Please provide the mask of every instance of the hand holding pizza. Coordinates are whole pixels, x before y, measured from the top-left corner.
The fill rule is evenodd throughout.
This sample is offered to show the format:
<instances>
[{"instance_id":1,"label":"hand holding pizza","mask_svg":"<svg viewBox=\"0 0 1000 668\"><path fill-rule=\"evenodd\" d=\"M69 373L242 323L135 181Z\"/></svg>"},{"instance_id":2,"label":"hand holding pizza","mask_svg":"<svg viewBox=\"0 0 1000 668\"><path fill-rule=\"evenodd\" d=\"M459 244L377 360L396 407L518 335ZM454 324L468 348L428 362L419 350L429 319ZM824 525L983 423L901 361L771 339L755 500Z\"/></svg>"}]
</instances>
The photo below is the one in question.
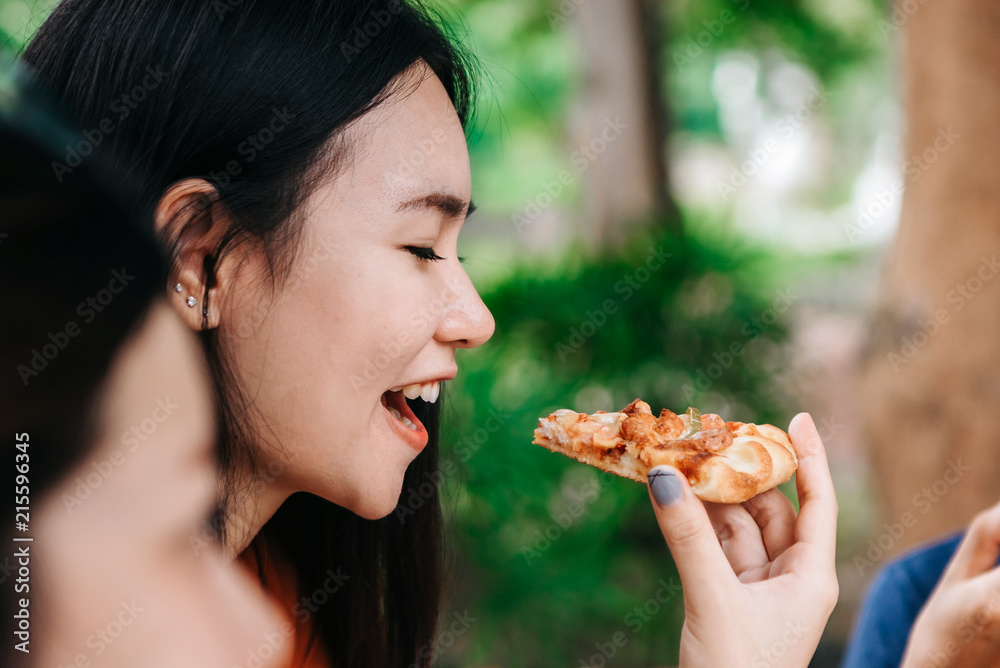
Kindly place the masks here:
<instances>
[{"instance_id":1,"label":"hand holding pizza","mask_svg":"<svg viewBox=\"0 0 1000 668\"><path fill-rule=\"evenodd\" d=\"M839 594L834 561L835 553L837 504L822 441L807 413L794 418L788 430L798 458L797 490L801 508L797 516L790 502L776 489L771 489L742 504L703 503L694 494L685 477L671 467L659 466L649 472L650 492L657 519L679 571L683 586L686 616L680 644L680 665L685 668L731 665L807 667Z\"/></svg>"},{"instance_id":2,"label":"hand holding pizza","mask_svg":"<svg viewBox=\"0 0 1000 668\"><path fill-rule=\"evenodd\" d=\"M996 566L1000 550L1000 503L980 514L974 519L931 596L918 617L911 631L902 663L902 667L933 665L940 668L995 666L1000 655L1000 567Z\"/></svg>"}]
</instances>

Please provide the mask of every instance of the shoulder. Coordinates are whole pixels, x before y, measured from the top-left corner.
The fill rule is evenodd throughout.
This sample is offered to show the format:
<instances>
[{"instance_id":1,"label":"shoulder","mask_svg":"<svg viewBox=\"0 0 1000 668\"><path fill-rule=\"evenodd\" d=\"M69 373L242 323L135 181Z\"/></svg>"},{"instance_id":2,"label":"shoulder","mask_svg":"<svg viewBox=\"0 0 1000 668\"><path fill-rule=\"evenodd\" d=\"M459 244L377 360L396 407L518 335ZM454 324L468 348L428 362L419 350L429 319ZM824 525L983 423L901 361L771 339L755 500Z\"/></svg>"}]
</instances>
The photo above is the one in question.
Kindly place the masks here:
<instances>
[{"instance_id":1,"label":"shoulder","mask_svg":"<svg viewBox=\"0 0 1000 668\"><path fill-rule=\"evenodd\" d=\"M244 552L238 557L238 561L284 614L286 619L278 628L262 637L261 652L273 652L290 640L293 644L291 663L286 665L298 668L328 668L331 664L328 653L322 642L314 632L313 615L318 609L314 597L300 597L298 576L293 564L280 544L271 537L258 536Z\"/></svg>"},{"instance_id":2,"label":"shoulder","mask_svg":"<svg viewBox=\"0 0 1000 668\"><path fill-rule=\"evenodd\" d=\"M964 531L937 541L917 548L893 560L878 574L873 583L868 598L875 598L871 594L891 595L898 601L918 603L918 611L929 596L964 536Z\"/></svg>"},{"instance_id":3,"label":"shoulder","mask_svg":"<svg viewBox=\"0 0 1000 668\"><path fill-rule=\"evenodd\" d=\"M898 666L912 625L955 551L963 536L959 533L915 549L888 563L875 577L861 607L854 633L845 656L844 668L867 666Z\"/></svg>"}]
</instances>

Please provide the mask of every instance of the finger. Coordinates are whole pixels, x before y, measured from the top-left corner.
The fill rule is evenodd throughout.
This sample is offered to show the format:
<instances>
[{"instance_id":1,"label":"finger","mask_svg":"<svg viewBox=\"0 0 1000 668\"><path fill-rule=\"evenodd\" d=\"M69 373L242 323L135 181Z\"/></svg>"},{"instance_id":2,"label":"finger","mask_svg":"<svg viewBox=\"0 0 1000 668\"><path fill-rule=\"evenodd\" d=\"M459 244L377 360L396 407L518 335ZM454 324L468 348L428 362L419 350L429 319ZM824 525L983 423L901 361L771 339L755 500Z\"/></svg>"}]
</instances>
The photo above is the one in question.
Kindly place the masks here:
<instances>
[{"instance_id":1,"label":"finger","mask_svg":"<svg viewBox=\"0 0 1000 668\"><path fill-rule=\"evenodd\" d=\"M970 525L966 535L957 549L942 577L942 583L955 582L986 572L994 567L1000 554L1000 503L976 516Z\"/></svg>"},{"instance_id":2,"label":"finger","mask_svg":"<svg viewBox=\"0 0 1000 668\"><path fill-rule=\"evenodd\" d=\"M649 492L658 523L672 555L681 578L686 597L717 599L723 597L727 588L735 579L730 565L724 555L702 502L695 496L683 475L673 468L666 466L658 466L649 471Z\"/></svg>"},{"instance_id":3,"label":"finger","mask_svg":"<svg viewBox=\"0 0 1000 668\"><path fill-rule=\"evenodd\" d=\"M813 544L824 553L834 555L836 540L837 503L824 447L811 416L806 413L801 413L791 420L789 433L799 461L796 483L800 509L795 528L795 540Z\"/></svg>"},{"instance_id":4,"label":"finger","mask_svg":"<svg viewBox=\"0 0 1000 668\"><path fill-rule=\"evenodd\" d=\"M705 508L724 553L736 575L741 576L744 572L766 566L769 561L762 539L760 529L747 510L738 504L705 503Z\"/></svg>"},{"instance_id":5,"label":"finger","mask_svg":"<svg viewBox=\"0 0 1000 668\"><path fill-rule=\"evenodd\" d=\"M780 490L774 488L756 496L744 503L743 505L760 530L763 543L769 560L773 560L793 544L796 517L794 509L791 503Z\"/></svg>"},{"instance_id":6,"label":"finger","mask_svg":"<svg viewBox=\"0 0 1000 668\"><path fill-rule=\"evenodd\" d=\"M973 596L978 599L978 606L981 610L990 614L996 619L1000 619L1000 567L995 566L990 570L975 577L969 583ZM1000 635L1000 624L994 630L996 635Z\"/></svg>"}]
</instances>

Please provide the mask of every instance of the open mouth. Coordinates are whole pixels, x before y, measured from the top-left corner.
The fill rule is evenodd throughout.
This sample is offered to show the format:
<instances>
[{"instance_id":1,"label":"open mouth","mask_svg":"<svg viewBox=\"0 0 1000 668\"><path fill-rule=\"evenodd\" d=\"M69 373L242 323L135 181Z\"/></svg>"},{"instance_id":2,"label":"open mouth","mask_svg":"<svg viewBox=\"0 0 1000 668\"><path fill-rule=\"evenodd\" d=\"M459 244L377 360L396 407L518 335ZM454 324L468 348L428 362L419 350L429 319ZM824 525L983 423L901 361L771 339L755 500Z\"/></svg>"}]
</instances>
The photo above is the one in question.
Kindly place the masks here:
<instances>
[{"instance_id":1,"label":"open mouth","mask_svg":"<svg viewBox=\"0 0 1000 668\"><path fill-rule=\"evenodd\" d=\"M419 399L428 403L433 403L438 399L440 392L440 382L431 382L404 386L393 388L382 394L381 401L398 433L411 445L420 450L426 444L428 436L425 427L413 412L407 403L407 399L414 400Z\"/></svg>"}]
</instances>

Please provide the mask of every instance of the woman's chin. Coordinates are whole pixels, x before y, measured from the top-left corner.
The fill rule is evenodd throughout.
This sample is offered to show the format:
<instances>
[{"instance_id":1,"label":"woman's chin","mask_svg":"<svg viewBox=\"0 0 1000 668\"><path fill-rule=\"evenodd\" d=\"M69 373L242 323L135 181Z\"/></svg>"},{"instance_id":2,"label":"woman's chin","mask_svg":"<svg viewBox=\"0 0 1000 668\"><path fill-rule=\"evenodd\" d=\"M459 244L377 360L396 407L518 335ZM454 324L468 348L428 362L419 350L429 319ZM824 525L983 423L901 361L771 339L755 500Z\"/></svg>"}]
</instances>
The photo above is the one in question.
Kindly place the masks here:
<instances>
[{"instance_id":1,"label":"woman's chin","mask_svg":"<svg viewBox=\"0 0 1000 668\"><path fill-rule=\"evenodd\" d=\"M369 511L359 512L355 511L356 514L363 519L370 520L379 520L389 516L395 508L395 505L384 512L380 511Z\"/></svg>"},{"instance_id":2,"label":"woman's chin","mask_svg":"<svg viewBox=\"0 0 1000 668\"><path fill-rule=\"evenodd\" d=\"M386 517L393 513L400 499L402 480L399 480L390 490L389 485L377 488L371 487L359 492L358 496L350 503L343 506L363 519L376 520Z\"/></svg>"}]
</instances>

